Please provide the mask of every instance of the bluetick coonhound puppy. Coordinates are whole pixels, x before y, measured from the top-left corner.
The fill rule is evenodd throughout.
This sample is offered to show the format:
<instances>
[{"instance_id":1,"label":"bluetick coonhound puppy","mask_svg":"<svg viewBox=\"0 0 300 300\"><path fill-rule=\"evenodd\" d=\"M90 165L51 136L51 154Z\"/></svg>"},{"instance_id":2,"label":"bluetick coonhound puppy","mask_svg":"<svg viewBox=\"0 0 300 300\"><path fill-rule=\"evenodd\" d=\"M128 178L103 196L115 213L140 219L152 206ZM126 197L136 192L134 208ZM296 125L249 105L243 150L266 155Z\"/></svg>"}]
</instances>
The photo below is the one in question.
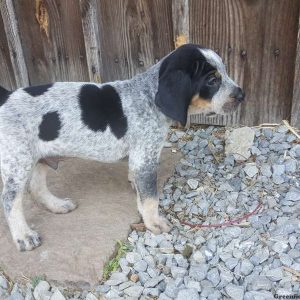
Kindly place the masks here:
<instances>
[{"instance_id":1,"label":"bluetick coonhound puppy","mask_svg":"<svg viewBox=\"0 0 300 300\"><path fill-rule=\"evenodd\" d=\"M17 89L14 93L0 87L0 137L1 169L3 184L2 200L5 214L14 242L20 251L31 250L41 244L40 236L27 225L22 208L22 201L27 191L50 211L56 213L68 213L76 207L71 200L58 198L51 194L46 185L47 170L53 157L77 157L105 162L113 162L129 156L129 170L137 192L137 206L147 228L156 234L170 231L170 225L164 217L158 214L157 171L160 154L172 119L185 125L189 108L208 114L223 114L233 112L244 98L244 94L240 87L229 78L221 59L215 52L190 43L175 50L145 72L127 80L102 84L75 82L59 82L52 84Z\"/></svg>"}]
</instances>

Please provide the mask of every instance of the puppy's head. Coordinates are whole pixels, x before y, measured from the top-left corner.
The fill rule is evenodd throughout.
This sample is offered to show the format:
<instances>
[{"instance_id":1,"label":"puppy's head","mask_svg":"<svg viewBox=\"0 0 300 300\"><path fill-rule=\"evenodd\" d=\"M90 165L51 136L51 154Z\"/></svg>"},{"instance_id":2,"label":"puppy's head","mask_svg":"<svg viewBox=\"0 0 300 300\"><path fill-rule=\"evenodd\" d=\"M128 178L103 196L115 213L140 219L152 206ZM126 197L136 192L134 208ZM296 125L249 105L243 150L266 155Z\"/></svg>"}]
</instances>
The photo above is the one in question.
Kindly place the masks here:
<instances>
[{"instance_id":1,"label":"puppy's head","mask_svg":"<svg viewBox=\"0 0 300 300\"><path fill-rule=\"evenodd\" d=\"M226 114L236 110L240 102L244 100L245 95L241 88L232 80L228 76L224 65L220 57L214 51L192 44L186 44L175 50L162 61L159 72L159 84L157 93L155 99L155 103L164 114L174 120L179 122L186 125L188 109L192 108L194 113L204 113L208 115L219 114Z\"/></svg>"}]
</instances>

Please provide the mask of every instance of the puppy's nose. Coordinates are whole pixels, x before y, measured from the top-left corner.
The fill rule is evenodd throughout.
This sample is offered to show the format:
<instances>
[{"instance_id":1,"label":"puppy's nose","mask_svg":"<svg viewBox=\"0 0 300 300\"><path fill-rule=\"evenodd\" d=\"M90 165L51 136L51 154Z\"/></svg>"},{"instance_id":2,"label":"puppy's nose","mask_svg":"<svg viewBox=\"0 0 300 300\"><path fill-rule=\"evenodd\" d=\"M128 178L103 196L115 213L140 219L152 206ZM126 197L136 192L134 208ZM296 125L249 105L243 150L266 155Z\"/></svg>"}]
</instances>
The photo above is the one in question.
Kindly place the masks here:
<instances>
[{"instance_id":1,"label":"puppy's nose","mask_svg":"<svg viewBox=\"0 0 300 300\"><path fill-rule=\"evenodd\" d=\"M232 93L231 92L230 97L235 99L241 102L242 101L245 99L245 94L241 88L240 87L236 87Z\"/></svg>"}]
</instances>

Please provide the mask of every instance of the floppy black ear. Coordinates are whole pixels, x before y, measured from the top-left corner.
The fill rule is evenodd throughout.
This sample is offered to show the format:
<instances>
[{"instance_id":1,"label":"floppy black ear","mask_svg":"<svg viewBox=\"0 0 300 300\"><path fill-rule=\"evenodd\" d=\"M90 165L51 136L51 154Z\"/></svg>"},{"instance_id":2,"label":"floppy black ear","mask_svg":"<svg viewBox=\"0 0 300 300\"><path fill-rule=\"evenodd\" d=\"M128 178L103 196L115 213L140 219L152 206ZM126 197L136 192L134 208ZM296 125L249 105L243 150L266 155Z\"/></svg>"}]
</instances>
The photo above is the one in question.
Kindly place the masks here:
<instances>
[{"instance_id":1,"label":"floppy black ear","mask_svg":"<svg viewBox=\"0 0 300 300\"><path fill-rule=\"evenodd\" d=\"M159 79L159 84L157 93L155 97L155 103L164 114L173 120L178 121L183 125L185 125L187 120L187 113L192 94L191 87L191 79L189 75L180 70L174 71L164 73Z\"/></svg>"}]
</instances>

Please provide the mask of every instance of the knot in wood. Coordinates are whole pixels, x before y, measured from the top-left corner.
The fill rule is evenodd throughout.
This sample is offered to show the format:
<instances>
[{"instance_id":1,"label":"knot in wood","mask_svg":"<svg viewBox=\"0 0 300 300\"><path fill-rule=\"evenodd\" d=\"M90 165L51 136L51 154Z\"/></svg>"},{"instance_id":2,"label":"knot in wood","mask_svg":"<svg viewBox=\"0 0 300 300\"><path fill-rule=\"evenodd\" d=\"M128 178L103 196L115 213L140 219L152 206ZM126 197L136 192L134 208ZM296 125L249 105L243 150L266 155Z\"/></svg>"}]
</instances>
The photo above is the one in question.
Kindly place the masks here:
<instances>
[{"instance_id":1,"label":"knot in wood","mask_svg":"<svg viewBox=\"0 0 300 300\"><path fill-rule=\"evenodd\" d=\"M247 51L243 49L244 50L241 50L240 54L243 59L247 56Z\"/></svg>"},{"instance_id":2,"label":"knot in wood","mask_svg":"<svg viewBox=\"0 0 300 300\"><path fill-rule=\"evenodd\" d=\"M278 57L280 53L280 49L276 48L276 50L275 48L273 52L275 57Z\"/></svg>"}]
</instances>

